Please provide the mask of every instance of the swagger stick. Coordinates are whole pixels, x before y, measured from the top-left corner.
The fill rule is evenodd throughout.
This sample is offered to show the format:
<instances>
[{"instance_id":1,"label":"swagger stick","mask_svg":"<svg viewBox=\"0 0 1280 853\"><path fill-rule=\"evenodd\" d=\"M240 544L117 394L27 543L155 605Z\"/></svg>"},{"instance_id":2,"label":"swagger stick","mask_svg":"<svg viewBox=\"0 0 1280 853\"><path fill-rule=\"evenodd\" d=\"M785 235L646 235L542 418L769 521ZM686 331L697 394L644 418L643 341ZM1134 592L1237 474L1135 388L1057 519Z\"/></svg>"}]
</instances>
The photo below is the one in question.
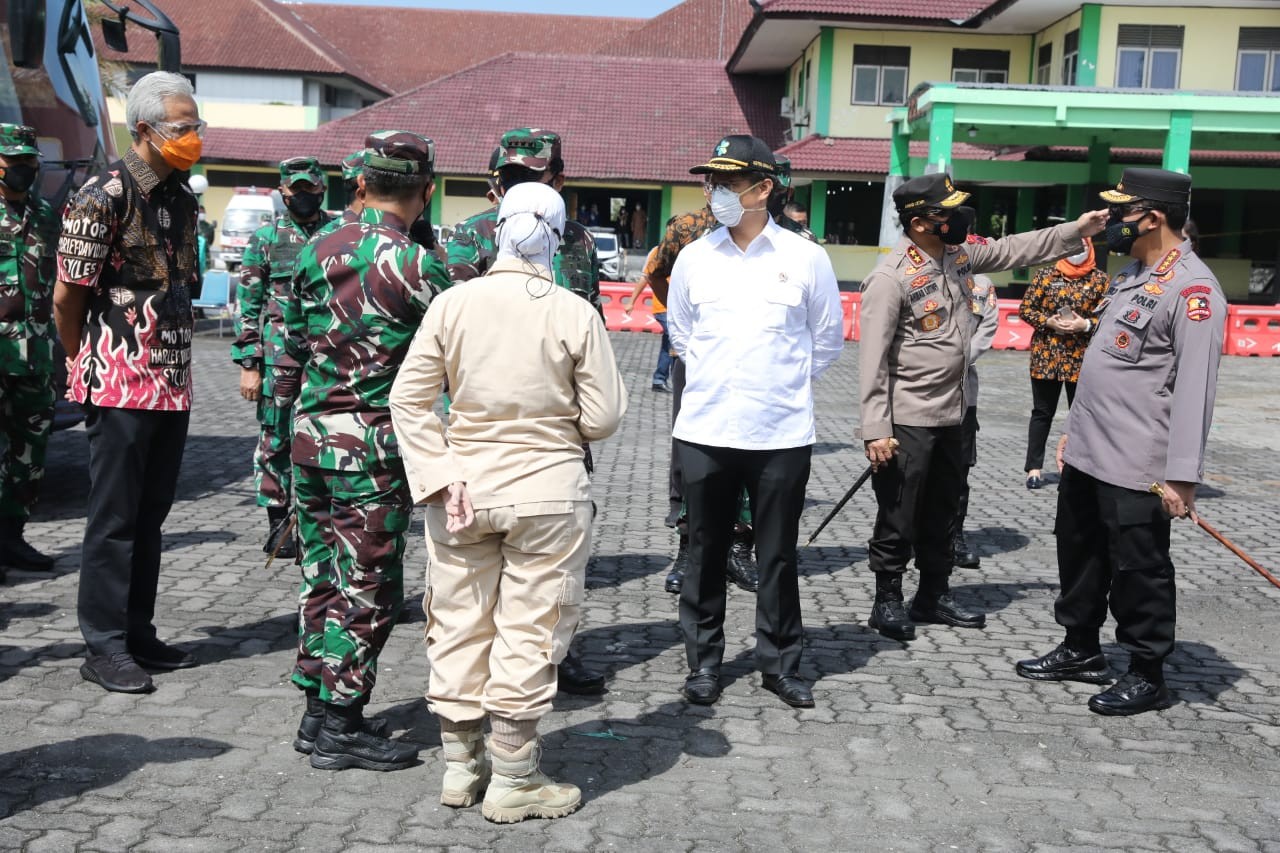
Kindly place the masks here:
<instances>
[{"instance_id":1,"label":"swagger stick","mask_svg":"<svg viewBox=\"0 0 1280 853\"><path fill-rule=\"evenodd\" d=\"M1207 533L1223 545L1274 586L1280 589L1280 580L1273 575L1254 560L1241 549L1201 518L1197 512L1195 519L1196 523ZM1165 491L1160 483L1153 483L1148 490L1164 498Z\"/></svg>"},{"instance_id":2,"label":"swagger stick","mask_svg":"<svg viewBox=\"0 0 1280 853\"><path fill-rule=\"evenodd\" d=\"M810 546L829 523L841 510L862 485L869 479L873 472L873 468L869 466L853 485L837 503L820 524L805 543L805 547ZM891 448L895 449L899 446L899 442L891 437L890 442Z\"/></svg>"},{"instance_id":3,"label":"swagger stick","mask_svg":"<svg viewBox=\"0 0 1280 853\"><path fill-rule=\"evenodd\" d=\"M268 570L284 543L289 540L296 525L297 517L296 512L290 514L287 526L280 537L275 547L270 554L264 568Z\"/></svg>"}]
</instances>

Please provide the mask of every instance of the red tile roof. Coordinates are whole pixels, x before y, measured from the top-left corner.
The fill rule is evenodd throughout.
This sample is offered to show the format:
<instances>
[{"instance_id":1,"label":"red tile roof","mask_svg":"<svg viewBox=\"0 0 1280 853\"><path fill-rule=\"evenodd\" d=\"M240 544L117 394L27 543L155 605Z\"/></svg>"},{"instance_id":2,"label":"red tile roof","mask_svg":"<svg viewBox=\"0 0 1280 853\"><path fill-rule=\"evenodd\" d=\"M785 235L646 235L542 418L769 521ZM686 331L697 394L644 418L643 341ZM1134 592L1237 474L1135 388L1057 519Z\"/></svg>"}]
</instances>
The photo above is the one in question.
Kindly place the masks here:
<instances>
[{"instance_id":1,"label":"red tile roof","mask_svg":"<svg viewBox=\"0 0 1280 853\"><path fill-rule=\"evenodd\" d=\"M810 135L799 141L787 145L778 151L791 159L793 172L833 172L837 173L886 174L889 166L890 144L889 139L828 137ZM992 159L998 149L955 143L952 153L955 159ZM925 157L928 153L928 142L910 142L910 156ZM1015 156L1020 160L1024 149L1020 149ZM995 159L1008 159L1011 155L1005 154Z\"/></svg>"},{"instance_id":2,"label":"red tile roof","mask_svg":"<svg viewBox=\"0 0 1280 853\"><path fill-rule=\"evenodd\" d=\"M996 4L995 0L757 0L762 13L767 16L820 17L845 18L923 19L949 23L968 20Z\"/></svg>"},{"instance_id":3,"label":"red tile roof","mask_svg":"<svg viewBox=\"0 0 1280 853\"><path fill-rule=\"evenodd\" d=\"M354 6L323 3L289 3L287 8L329 40L340 45L361 65L400 93L506 52L555 53L594 53L598 45L626 41L626 35L647 23L644 19L632 18L510 13L379 6Z\"/></svg>"},{"instance_id":4,"label":"red tile roof","mask_svg":"<svg viewBox=\"0 0 1280 853\"><path fill-rule=\"evenodd\" d=\"M427 134L437 142L437 171L451 175L480 175L500 133L515 126L541 126L562 134L568 173L571 177L656 183L694 182L687 169L703 160L723 134L750 131L775 147L782 142L783 123L776 113L783 86L779 78L730 76L719 61L623 57L538 55L524 53L503 55L304 133L211 128L204 143L205 158L214 162L271 163L292 155L312 154L330 166L361 145L366 134L377 129L404 128Z\"/></svg>"},{"instance_id":5,"label":"red tile roof","mask_svg":"<svg viewBox=\"0 0 1280 853\"><path fill-rule=\"evenodd\" d=\"M179 28L182 38L182 61L185 68L231 68L346 76L359 80L381 91L391 92L391 86L297 16L294 8L269 0L164 0L159 5ZM99 29L93 30L97 46L106 58L141 64L154 64L156 60L156 40L138 28L129 28L130 50L125 55L106 48Z\"/></svg>"},{"instance_id":6,"label":"red tile roof","mask_svg":"<svg viewBox=\"0 0 1280 853\"><path fill-rule=\"evenodd\" d=\"M596 53L618 56L639 56L727 60L736 48L755 13L750 0L687 0L603 45Z\"/></svg>"}]
</instances>

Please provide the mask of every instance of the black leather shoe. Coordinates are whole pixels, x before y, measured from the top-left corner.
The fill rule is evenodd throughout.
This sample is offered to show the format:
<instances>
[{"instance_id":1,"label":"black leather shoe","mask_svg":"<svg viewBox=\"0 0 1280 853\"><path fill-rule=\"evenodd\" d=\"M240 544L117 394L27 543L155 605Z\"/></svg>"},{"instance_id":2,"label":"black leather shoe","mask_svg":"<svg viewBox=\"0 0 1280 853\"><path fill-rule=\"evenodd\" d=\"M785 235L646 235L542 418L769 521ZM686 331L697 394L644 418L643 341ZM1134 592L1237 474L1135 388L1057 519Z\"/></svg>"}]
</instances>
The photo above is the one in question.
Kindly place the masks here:
<instances>
[{"instance_id":1,"label":"black leather shoe","mask_svg":"<svg viewBox=\"0 0 1280 853\"><path fill-rule=\"evenodd\" d=\"M295 750L306 755L312 754L316 740L322 727L325 716L325 705L317 696L308 695L306 710L300 722L292 745ZM360 730L376 737L384 738L388 735L390 727L385 719L364 719Z\"/></svg>"},{"instance_id":2,"label":"black leather shoe","mask_svg":"<svg viewBox=\"0 0 1280 853\"><path fill-rule=\"evenodd\" d=\"M968 547L965 534L961 531L956 533L953 540L954 560L955 565L962 568L978 568L980 564L980 557Z\"/></svg>"},{"instance_id":3,"label":"black leather shoe","mask_svg":"<svg viewBox=\"0 0 1280 853\"><path fill-rule=\"evenodd\" d=\"M23 571L38 572L53 571L55 559L38 551L22 538L22 526L11 526L0 546L0 564L9 568Z\"/></svg>"},{"instance_id":4,"label":"black leather shoe","mask_svg":"<svg viewBox=\"0 0 1280 853\"><path fill-rule=\"evenodd\" d=\"M1173 703L1170 692L1164 682L1156 683L1137 673L1129 672L1123 676L1111 687L1089 699L1088 708L1095 713L1105 715L1127 716L1170 707Z\"/></svg>"},{"instance_id":5,"label":"black leather shoe","mask_svg":"<svg viewBox=\"0 0 1280 853\"><path fill-rule=\"evenodd\" d=\"M985 615L964 609L954 601L950 594L944 594L934 598L925 598L917 595L913 601L909 611L910 618L917 623L936 623L967 628L983 628L986 624Z\"/></svg>"},{"instance_id":6,"label":"black leather shoe","mask_svg":"<svg viewBox=\"0 0 1280 853\"><path fill-rule=\"evenodd\" d=\"M559 691L576 695L599 695L605 693L606 683L606 678L603 674L590 670L571 651L559 665L557 674Z\"/></svg>"},{"instance_id":7,"label":"black leather shoe","mask_svg":"<svg viewBox=\"0 0 1280 853\"><path fill-rule=\"evenodd\" d=\"M92 682L111 692L130 693L148 693L155 688L150 676L138 666L131 655L126 652L116 652L106 655L89 657L80 667L80 673L85 680Z\"/></svg>"},{"instance_id":8,"label":"black leather shoe","mask_svg":"<svg viewBox=\"0 0 1280 853\"><path fill-rule=\"evenodd\" d=\"M684 575L688 564L688 548L687 539L681 537L677 554L672 564L664 584L664 590L671 594L679 594L682 588Z\"/></svg>"},{"instance_id":9,"label":"black leather shoe","mask_svg":"<svg viewBox=\"0 0 1280 853\"><path fill-rule=\"evenodd\" d=\"M193 655L177 647L166 644L154 638L148 640L129 644L129 651L136 663L149 668L168 671L195 667L198 663Z\"/></svg>"},{"instance_id":10,"label":"black leather shoe","mask_svg":"<svg viewBox=\"0 0 1280 853\"><path fill-rule=\"evenodd\" d=\"M758 570L754 554L754 548L751 535L736 535L733 540L727 562L726 571L728 579L744 590L750 592L757 592L759 581Z\"/></svg>"},{"instance_id":11,"label":"black leather shoe","mask_svg":"<svg viewBox=\"0 0 1280 853\"><path fill-rule=\"evenodd\" d=\"M1085 652L1071 647L1063 643L1041 657L1017 662L1015 669L1018 675L1027 679L1046 681L1060 681L1067 680L1098 684L1107 683L1110 679L1109 667L1105 657L1099 652Z\"/></svg>"},{"instance_id":12,"label":"black leather shoe","mask_svg":"<svg viewBox=\"0 0 1280 853\"><path fill-rule=\"evenodd\" d=\"M670 393L670 391L664 384L654 383L651 387L652 392L666 393Z\"/></svg>"},{"instance_id":13,"label":"black leather shoe","mask_svg":"<svg viewBox=\"0 0 1280 853\"><path fill-rule=\"evenodd\" d=\"M690 673L680 693L691 703L702 705L710 705L715 703L721 695L719 669L714 667L706 667Z\"/></svg>"},{"instance_id":14,"label":"black leather shoe","mask_svg":"<svg viewBox=\"0 0 1280 853\"><path fill-rule=\"evenodd\" d=\"M894 598L875 601L868 622L868 626L878 631L881 635L902 641L912 640L916 637L915 626L908 616L903 600Z\"/></svg>"},{"instance_id":15,"label":"black leather shoe","mask_svg":"<svg viewBox=\"0 0 1280 853\"><path fill-rule=\"evenodd\" d=\"M406 768L416 763L418 751L416 747L400 744L362 730L346 733L336 732L322 725L311 752L310 763L314 769L339 770L353 767L376 771L392 771Z\"/></svg>"},{"instance_id":16,"label":"black leather shoe","mask_svg":"<svg viewBox=\"0 0 1280 853\"><path fill-rule=\"evenodd\" d=\"M767 690L775 694L784 702L792 707L805 708L812 708L815 704L810 688L798 675L785 675L763 674L762 679L762 686Z\"/></svg>"}]
</instances>

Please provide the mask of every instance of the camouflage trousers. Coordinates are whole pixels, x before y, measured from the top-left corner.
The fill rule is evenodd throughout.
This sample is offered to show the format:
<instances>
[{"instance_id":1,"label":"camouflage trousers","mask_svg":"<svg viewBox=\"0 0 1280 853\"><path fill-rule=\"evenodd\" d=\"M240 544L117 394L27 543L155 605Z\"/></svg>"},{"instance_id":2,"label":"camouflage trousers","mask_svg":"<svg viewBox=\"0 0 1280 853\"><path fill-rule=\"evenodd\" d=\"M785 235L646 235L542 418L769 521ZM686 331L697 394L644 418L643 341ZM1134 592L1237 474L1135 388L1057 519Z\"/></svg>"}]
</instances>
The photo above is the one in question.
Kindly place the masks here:
<instances>
[{"instance_id":1,"label":"camouflage trousers","mask_svg":"<svg viewBox=\"0 0 1280 853\"><path fill-rule=\"evenodd\" d=\"M37 498L53 419L54 395L51 377L46 374L29 375L0 375L0 429L3 433L4 446L0 452L0 517L26 520Z\"/></svg>"},{"instance_id":2,"label":"camouflage trousers","mask_svg":"<svg viewBox=\"0 0 1280 853\"><path fill-rule=\"evenodd\" d=\"M366 472L334 471L296 464L293 471L294 496L302 545L298 658L291 680L303 690L318 690L322 701L340 705L354 704L369 695L376 681L376 661L393 627L404 600L403 558L413 503L402 466L393 468Z\"/></svg>"},{"instance_id":3,"label":"camouflage trousers","mask_svg":"<svg viewBox=\"0 0 1280 853\"><path fill-rule=\"evenodd\" d=\"M258 505L264 507L289 507L292 478L291 446L292 424L292 407L297 395L300 369L268 365L264 368L261 394L257 404L257 419L261 427L259 441L254 454L254 474ZM292 388L285 387L283 394L280 388L282 378L287 386L292 379Z\"/></svg>"}]
</instances>

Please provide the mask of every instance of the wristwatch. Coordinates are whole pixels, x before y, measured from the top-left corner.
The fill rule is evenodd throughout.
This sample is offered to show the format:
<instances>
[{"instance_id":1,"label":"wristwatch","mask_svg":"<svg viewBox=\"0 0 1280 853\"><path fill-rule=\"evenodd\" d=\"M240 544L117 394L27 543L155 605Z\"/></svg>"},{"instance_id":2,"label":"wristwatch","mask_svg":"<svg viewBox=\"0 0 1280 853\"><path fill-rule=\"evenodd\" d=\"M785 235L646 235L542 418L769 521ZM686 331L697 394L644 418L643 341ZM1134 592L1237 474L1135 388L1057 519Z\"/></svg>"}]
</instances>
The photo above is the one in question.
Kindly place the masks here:
<instances>
[{"instance_id":1,"label":"wristwatch","mask_svg":"<svg viewBox=\"0 0 1280 853\"><path fill-rule=\"evenodd\" d=\"M259 359L252 357L248 357L241 360L240 364L243 369L250 370L259 370Z\"/></svg>"}]
</instances>

